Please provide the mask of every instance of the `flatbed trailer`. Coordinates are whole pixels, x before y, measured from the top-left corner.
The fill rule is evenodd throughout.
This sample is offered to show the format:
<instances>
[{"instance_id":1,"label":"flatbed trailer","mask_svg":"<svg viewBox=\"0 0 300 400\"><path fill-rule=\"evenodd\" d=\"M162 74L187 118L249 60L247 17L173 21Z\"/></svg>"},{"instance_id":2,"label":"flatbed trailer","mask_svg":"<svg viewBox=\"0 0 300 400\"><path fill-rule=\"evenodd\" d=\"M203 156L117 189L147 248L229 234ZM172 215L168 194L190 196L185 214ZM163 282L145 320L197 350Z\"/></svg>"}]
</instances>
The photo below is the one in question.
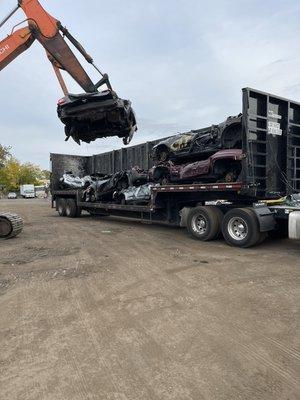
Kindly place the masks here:
<instances>
[{"instance_id":1,"label":"flatbed trailer","mask_svg":"<svg viewBox=\"0 0 300 400\"><path fill-rule=\"evenodd\" d=\"M191 235L200 240L213 240L222 233L227 243L241 247L249 247L262 242L267 236L288 230L289 238L300 239L300 208L299 201L286 201L276 205L278 199L300 194L300 103L254 89L244 88L243 93L241 126L242 136L241 148L245 157L242 161L242 172L238 182L230 183L216 183L170 184L152 188L151 198L148 204L141 205L131 204L124 205L111 202L102 202L88 203L83 200L82 191L60 191L60 177L68 170L79 176L84 176L99 172L109 174L129 169L137 165L147 170L152 166L151 153L154 143L150 142L124 149L89 157L51 154L52 172L51 182L53 201L60 215L78 217L83 209L91 214L106 215L115 215L150 222L156 222L186 227Z\"/></svg>"},{"instance_id":2,"label":"flatbed trailer","mask_svg":"<svg viewBox=\"0 0 300 400\"><path fill-rule=\"evenodd\" d=\"M151 188L151 198L148 204L143 205L131 204L124 205L111 202L87 202L83 200L83 190L57 190L52 192L52 206L56 208L60 216L72 218L80 217L82 211L88 211L91 215L124 217L149 223L161 223L176 226L185 227L193 238L203 241L210 241L218 238L221 233L228 244L239 247L250 247L262 243L269 234L275 234L288 229L288 236L292 239L300 239L300 206L268 205L263 202L257 202L255 198L249 197L249 186L239 182L230 184L225 183L209 184L177 185L169 185Z\"/></svg>"}]
</instances>

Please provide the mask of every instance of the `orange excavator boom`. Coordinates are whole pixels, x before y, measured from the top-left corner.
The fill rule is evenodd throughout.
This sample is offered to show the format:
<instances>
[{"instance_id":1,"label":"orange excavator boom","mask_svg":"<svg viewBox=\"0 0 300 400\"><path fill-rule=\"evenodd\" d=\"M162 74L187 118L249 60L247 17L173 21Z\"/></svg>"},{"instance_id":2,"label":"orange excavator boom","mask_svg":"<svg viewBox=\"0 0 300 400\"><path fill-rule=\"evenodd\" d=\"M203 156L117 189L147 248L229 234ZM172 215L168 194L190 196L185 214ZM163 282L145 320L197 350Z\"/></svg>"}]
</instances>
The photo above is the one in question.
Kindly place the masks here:
<instances>
[{"instance_id":1,"label":"orange excavator boom","mask_svg":"<svg viewBox=\"0 0 300 400\"><path fill-rule=\"evenodd\" d=\"M41 5L38 0L19 0L18 4L0 24L0 29L20 7L26 16L26 27L15 30L20 24L16 25L9 36L0 42L0 71L4 68L23 52L36 40L43 46L50 61L65 96L58 101L57 111L58 117L65 126L66 141L71 137L79 144L83 141L88 143L99 138L111 136L117 136L123 139L124 144L128 144L137 128L136 118L130 101L119 98L112 88L108 75L101 72L94 63L93 59L82 46L61 23L47 12ZM88 63L92 65L102 77L97 83L93 82L71 49L66 39L78 50ZM66 70L85 92L79 95L73 95L69 93L60 70ZM103 90L97 91L103 86Z\"/></svg>"},{"instance_id":2,"label":"orange excavator boom","mask_svg":"<svg viewBox=\"0 0 300 400\"><path fill-rule=\"evenodd\" d=\"M23 28L14 32L5 39L0 42L0 70L5 67L32 44L34 40L39 41L46 51L47 55L55 70L56 74L65 94L67 89L59 70L59 69L66 70L71 76L82 88L85 92L90 93L96 92L100 86L106 84L111 91L111 86L107 75L102 73L94 64L93 60L84 49L81 45L58 20L51 16L41 5L38 0L18 0L18 6L0 23L0 27L21 7L26 15L26 20L28 27ZM65 40L64 36L68 38L71 42L81 53L89 63L93 65L102 76L98 83L94 84Z\"/></svg>"},{"instance_id":3,"label":"orange excavator boom","mask_svg":"<svg viewBox=\"0 0 300 400\"><path fill-rule=\"evenodd\" d=\"M0 71L4 68L17 57L23 52L29 48L35 39L31 33L29 27L25 27L17 30L10 35L5 39L0 42Z\"/></svg>"}]
</instances>

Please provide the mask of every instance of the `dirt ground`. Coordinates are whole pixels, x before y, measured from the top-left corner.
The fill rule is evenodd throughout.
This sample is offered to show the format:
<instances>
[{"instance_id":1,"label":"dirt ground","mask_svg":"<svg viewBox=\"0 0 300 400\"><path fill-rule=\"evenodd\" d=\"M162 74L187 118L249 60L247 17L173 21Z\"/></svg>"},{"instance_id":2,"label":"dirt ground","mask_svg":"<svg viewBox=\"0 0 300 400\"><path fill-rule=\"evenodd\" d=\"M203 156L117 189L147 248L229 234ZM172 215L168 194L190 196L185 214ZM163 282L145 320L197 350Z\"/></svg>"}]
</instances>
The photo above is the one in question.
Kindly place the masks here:
<instances>
[{"instance_id":1,"label":"dirt ground","mask_svg":"<svg viewBox=\"0 0 300 400\"><path fill-rule=\"evenodd\" d=\"M76 400L91 399L122 400L236 400L293 400L300 399L300 360L299 293L300 243L286 240L270 241L257 248L244 250L231 248L222 241L201 243L189 238L185 230L118 220L85 216L80 219L59 218L47 200L0 201L0 209L17 212L25 219L24 233L17 238L0 243L0 398L7 400Z\"/></svg>"}]
</instances>

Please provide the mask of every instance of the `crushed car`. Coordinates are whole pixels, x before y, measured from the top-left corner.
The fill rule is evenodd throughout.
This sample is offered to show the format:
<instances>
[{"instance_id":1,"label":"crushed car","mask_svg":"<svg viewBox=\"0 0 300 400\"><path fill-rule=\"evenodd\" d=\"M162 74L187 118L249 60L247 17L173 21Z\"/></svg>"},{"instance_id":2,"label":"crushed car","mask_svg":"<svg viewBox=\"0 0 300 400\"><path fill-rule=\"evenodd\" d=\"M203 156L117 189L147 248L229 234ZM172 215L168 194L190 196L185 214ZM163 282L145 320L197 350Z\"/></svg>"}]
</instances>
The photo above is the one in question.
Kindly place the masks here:
<instances>
[{"instance_id":1,"label":"crushed car","mask_svg":"<svg viewBox=\"0 0 300 400\"><path fill-rule=\"evenodd\" d=\"M146 171L142 169L138 166L135 166L129 170L126 171L127 176L128 178L129 186L137 186L145 184L147 181L148 183L148 171Z\"/></svg>"},{"instance_id":2,"label":"crushed car","mask_svg":"<svg viewBox=\"0 0 300 400\"><path fill-rule=\"evenodd\" d=\"M89 202L104 201L109 201L113 200L113 196L115 191L119 191L128 187L129 185L128 178L125 171L121 171L117 173L106 179L99 180L90 184L87 188L84 193L84 197L85 201Z\"/></svg>"},{"instance_id":3,"label":"crushed car","mask_svg":"<svg viewBox=\"0 0 300 400\"><path fill-rule=\"evenodd\" d=\"M220 150L205 160L202 160L186 164L175 164L171 161L154 166L149 172L149 179L162 184L174 183L178 182L185 183L194 183L195 181L203 183L208 182L212 183L221 181L226 182L234 182L238 180L242 170L242 161L245 157L241 149L232 149L230 150Z\"/></svg>"},{"instance_id":4,"label":"crushed car","mask_svg":"<svg viewBox=\"0 0 300 400\"><path fill-rule=\"evenodd\" d=\"M204 158L222 149L236 149L241 148L242 140L242 114L235 116L230 116L223 122L218 125L213 125L209 127L180 134L171 137L163 140L153 147L152 153L152 157L155 162L165 162L169 160L176 161L181 159Z\"/></svg>"},{"instance_id":5,"label":"crushed car","mask_svg":"<svg viewBox=\"0 0 300 400\"><path fill-rule=\"evenodd\" d=\"M73 174L72 171L69 171L65 172L60 180L60 189L81 189L86 188L93 182L95 182L101 178L105 177L104 175L100 174L98 174L88 175L81 178L80 177Z\"/></svg>"},{"instance_id":6,"label":"crushed car","mask_svg":"<svg viewBox=\"0 0 300 400\"><path fill-rule=\"evenodd\" d=\"M57 113L59 118L65 126L66 141L71 137L76 143L81 144L81 141L88 143L99 138L115 136L122 138L125 145L129 144L134 134L137 130L137 124L135 114L132 108L130 100L124 100L118 97L114 91L106 90L101 92L78 94L69 94L58 101Z\"/></svg>"},{"instance_id":7,"label":"crushed car","mask_svg":"<svg viewBox=\"0 0 300 400\"><path fill-rule=\"evenodd\" d=\"M92 183L87 187L85 191L84 196L85 201L112 201L114 198L116 193L118 193L127 188L131 186L140 186L144 184L148 181L148 173L138 167L131 168L133 169L118 172L101 180L98 180Z\"/></svg>"},{"instance_id":8,"label":"crushed car","mask_svg":"<svg viewBox=\"0 0 300 400\"><path fill-rule=\"evenodd\" d=\"M135 205L147 204L151 198L151 191L152 187L159 186L161 185L159 184L152 183L148 183L140 186L132 186L119 192L115 193L114 197L118 203L123 204L137 204Z\"/></svg>"}]
</instances>

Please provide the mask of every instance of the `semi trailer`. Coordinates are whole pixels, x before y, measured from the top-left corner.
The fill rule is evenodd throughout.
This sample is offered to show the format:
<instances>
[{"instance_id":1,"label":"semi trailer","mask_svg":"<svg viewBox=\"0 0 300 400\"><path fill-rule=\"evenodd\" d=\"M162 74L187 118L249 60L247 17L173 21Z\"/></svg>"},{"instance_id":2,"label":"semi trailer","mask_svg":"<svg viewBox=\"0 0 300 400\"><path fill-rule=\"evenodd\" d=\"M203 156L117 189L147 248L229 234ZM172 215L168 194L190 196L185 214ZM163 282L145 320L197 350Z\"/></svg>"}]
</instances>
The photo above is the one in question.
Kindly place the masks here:
<instances>
[{"instance_id":1,"label":"semi trailer","mask_svg":"<svg viewBox=\"0 0 300 400\"><path fill-rule=\"evenodd\" d=\"M243 107L241 119L243 157L241 174L236 182L223 182L155 185L151 189L150 201L146 204L119 204L113 201L86 201L83 195L84 189L62 190L59 185L59 178L68 169L81 176L98 172L109 173L132 167L137 164L144 168L150 168L153 162L151 158L151 149L160 141L152 142L126 149L126 153L122 150L91 157L83 157L51 154L52 172L51 186L52 190L52 206L56 208L60 216L72 218L79 217L84 210L92 215L107 216L111 215L135 219L150 223L154 222L185 227L194 238L204 241L216 239L221 233L228 244L240 247L249 247L262 243L268 235L274 235L285 231L291 239L300 240L300 103L246 87L243 91Z\"/></svg>"}]
</instances>

